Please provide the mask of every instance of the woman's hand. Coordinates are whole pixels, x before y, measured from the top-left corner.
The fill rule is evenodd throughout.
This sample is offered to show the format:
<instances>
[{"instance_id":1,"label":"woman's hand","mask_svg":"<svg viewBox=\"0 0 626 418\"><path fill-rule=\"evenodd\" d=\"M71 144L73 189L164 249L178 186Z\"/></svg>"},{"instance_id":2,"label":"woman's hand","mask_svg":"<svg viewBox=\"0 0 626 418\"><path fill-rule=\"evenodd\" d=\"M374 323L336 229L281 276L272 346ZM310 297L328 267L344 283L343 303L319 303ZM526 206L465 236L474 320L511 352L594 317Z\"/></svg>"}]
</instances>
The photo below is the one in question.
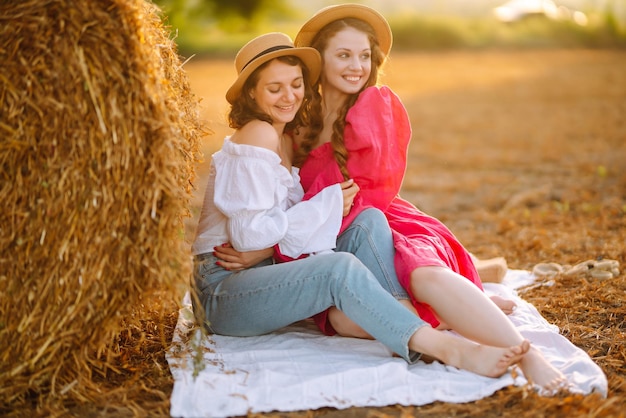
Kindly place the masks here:
<instances>
[{"instance_id":1,"label":"woman's hand","mask_svg":"<svg viewBox=\"0 0 626 418\"><path fill-rule=\"evenodd\" d=\"M244 252L240 252L234 249L228 242L220 246L214 247L214 256L220 259L219 265L227 270L236 271L246 269L251 267L268 258L272 257L274 253L274 249L270 248L259 250Z\"/></svg>"},{"instance_id":2,"label":"woman's hand","mask_svg":"<svg viewBox=\"0 0 626 418\"><path fill-rule=\"evenodd\" d=\"M343 206L343 217L347 216L352 208L354 199L360 189L358 185L354 182L353 178L346 181L341 183L340 183L343 194L344 205Z\"/></svg>"}]
</instances>

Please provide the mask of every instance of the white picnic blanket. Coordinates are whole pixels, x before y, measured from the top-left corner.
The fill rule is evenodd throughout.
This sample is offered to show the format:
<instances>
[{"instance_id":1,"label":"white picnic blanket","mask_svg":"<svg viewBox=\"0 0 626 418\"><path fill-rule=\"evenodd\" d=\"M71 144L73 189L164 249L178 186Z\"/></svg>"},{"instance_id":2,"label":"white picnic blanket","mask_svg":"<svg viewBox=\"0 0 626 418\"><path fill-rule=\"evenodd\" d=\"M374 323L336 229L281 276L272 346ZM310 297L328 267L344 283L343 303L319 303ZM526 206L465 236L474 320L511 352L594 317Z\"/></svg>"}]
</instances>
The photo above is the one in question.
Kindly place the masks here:
<instances>
[{"instance_id":1,"label":"white picnic blanket","mask_svg":"<svg viewBox=\"0 0 626 418\"><path fill-rule=\"evenodd\" d=\"M172 344L167 357L174 380L170 412L172 417L224 417L276 411L294 411L333 407L339 409L351 407L377 407L391 405L423 405L438 401L456 403L471 402L491 395L498 390L509 385L523 385L527 383L521 373L514 378L510 372L499 378L487 378L436 362L428 364L421 361L411 366L400 358L392 357L390 350L377 341L325 336L308 323L299 323L270 334L257 337L230 337L211 335L202 338L198 332L191 332L193 317L188 295L180 312ZM585 352L560 335L557 327L548 323L533 306L519 297L515 289L531 284L536 280L531 273L523 270L509 270L502 284L485 283L485 291L489 294L499 294L516 300L518 307L510 318L523 335L542 350L548 360L565 374L571 383L573 392L585 394L597 392L607 396L608 386L606 376Z\"/></svg>"}]
</instances>

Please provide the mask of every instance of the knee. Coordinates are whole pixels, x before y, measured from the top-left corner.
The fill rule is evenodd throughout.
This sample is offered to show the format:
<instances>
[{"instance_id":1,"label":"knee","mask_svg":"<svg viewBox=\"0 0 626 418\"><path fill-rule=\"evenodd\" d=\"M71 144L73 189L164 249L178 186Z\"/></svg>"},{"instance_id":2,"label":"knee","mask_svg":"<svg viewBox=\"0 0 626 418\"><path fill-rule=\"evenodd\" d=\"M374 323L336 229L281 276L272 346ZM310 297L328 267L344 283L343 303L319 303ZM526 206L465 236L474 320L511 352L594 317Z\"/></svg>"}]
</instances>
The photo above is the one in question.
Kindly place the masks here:
<instances>
[{"instance_id":1,"label":"knee","mask_svg":"<svg viewBox=\"0 0 626 418\"><path fill-rule=\"evenodd\" d=\"M351 289L355 290L364 285L369 281L377 281L370 271L354 254L345 252L338 252L331 255L334 256L329 276L330 282L339 287L335 289Z\"/></svg>"},{"instance_id":2,"label":"knee","mask_svg":"<svg viewBox=\"0 0 626 418\"><path fill-rule=\"evenodd\" d=\"M387 220L383 212L375 208L368 208L361 212L353 221L351 227L357 228L359 230L363 233L367 234L367 236L376 241L384 240L391 236L391 230Z\"/></svg>"},{"instance_id":3,"label":"knee","mask_svg":"<svg viewBox=\"0 0 626 418\"><path fill-rule=\"evenodd\" d=\"M361 269L368 270L365 266L354 254L347 252L337 252L330 255L333 259L332 264L332 268L335 277L340 278L347 278L352 276L352 272L356 273L361 271Z\"/></svg>"},{"instance_id":4,"label":"knee","mask_svg":"<svg viewBox=\"0 0 626 418\"><path fill-rule=\"evenodd\" d=\"M369 229L373 229L377 227L383 226L387 227L388 223L386 218L383 212L376 208L366 208L354 219L353 224L365 227Z\"/></svg>"},{"instance_id":5,"label":"knee","mask_svg":"<svg viewBox=\"0 0 626 418\"><path fill-rule=\"evenodd\" d=\"M425 266L423 267L419 267L412 271L410 277L411 287L413 288L417 287L422 289L429 286L437 286L451 272L448 268L436 266Z\"/></svg>"}]
</instances>

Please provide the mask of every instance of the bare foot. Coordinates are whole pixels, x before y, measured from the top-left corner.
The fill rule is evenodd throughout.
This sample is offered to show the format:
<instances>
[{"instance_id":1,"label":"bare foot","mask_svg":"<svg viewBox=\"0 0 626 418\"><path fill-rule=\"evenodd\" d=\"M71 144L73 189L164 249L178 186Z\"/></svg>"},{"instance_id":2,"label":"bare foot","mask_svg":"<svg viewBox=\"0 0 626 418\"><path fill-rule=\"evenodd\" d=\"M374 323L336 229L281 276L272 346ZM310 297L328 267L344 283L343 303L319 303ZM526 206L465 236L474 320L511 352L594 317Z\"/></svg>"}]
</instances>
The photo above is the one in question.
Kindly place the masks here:
<instances>
[{"instance_id":1,"label":"bare foot","mask_svg":"<svg viewBox=\"0 0 626 418\"><path fill-rule=\"evenodd\" d=\"M508 371L509 367L520 362L529 350L531 344L525 339L519 346L505 347L497 347L475 344L468 348L459 356L455 358L450 358L448 364L466 370L485 376L494 378L499 377Z\"/></svg>"},{"instance_id":2,"label":"bare foot","mask_svg":"<svg viewBox=\"0 0 626 418\"><path fill-rule=\"evenodd\" d=\"M542 394L553 394L557 391L566 387L567 383L567 379L559 370L555 368L548 362L540 351L534 347L531 347L528 352L519 363L521 369L529 383L538 387Z\"/></svg>"},{"instance_id":3,"label":"bare foot","mask_svg":"<svg viewBox=\"0 0 626 418\"><path fill-rule=\"evenodd\" d=\"M501 283L505 276L508 268L507 262L503 257L499 257L488 259L479 259L473 255L470 255L474 263L480 278L483 283L491 282L492 283Z\"/></svg>"},{"instance_id":4,"label":"bare foot","mask_svg":"<svg viewBox=\"0 0 626 418\"><path fill-rule=\"evenodd\" d=\"M512 314L515 310L517 306L515 302L513 300L507 299L497 295L493 295L489 298L507 315L508 315Z\"/></svg>"}]
</instances>

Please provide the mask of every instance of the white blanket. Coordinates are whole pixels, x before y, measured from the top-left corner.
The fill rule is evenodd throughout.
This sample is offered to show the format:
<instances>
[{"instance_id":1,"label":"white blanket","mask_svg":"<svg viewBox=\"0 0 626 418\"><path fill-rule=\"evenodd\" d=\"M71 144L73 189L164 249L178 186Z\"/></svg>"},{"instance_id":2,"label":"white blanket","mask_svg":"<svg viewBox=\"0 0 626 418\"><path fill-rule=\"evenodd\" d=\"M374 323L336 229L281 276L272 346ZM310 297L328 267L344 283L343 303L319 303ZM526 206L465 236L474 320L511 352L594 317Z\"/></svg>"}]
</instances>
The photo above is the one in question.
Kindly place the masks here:
<instances>
[{"instance_id":1,"label":"white blanket","mask_svg":"<svg viewBox=\"0 0 626 418\"><path fill-rule=\"evenodd\" d=\"M400 358L394 357L386 347L375 341L325 336L310 324L300 323L270 334L257 337L227 337L215 335L200 338L199 333L190 333L193 319L188 295L181 310L172 345L167 357L174 380L170 412L173 417L223 417L275 411L293 411L332 407L339 409L351 407L377 407L391 405L423 405L437 401L457 403L470 402L489 396L505 386L527 384L521 372L514 378L510 372L499 378L487 378L436 362L428 364L421 361L411 366ZM586 394L597 392L606 397L608 388L606 376L587 354L560 335L557 327L548 323L533 306L520 298L514 289L533 283L534 277L527 271L509 270L503 284L485 284L486 294L498 294L516 300L518 308L510 318L523 335L543 351L548 360L565 374L571 383L573 392ZM202 351L194 349L202 343Z\"/></svg>"}]
</instances>

